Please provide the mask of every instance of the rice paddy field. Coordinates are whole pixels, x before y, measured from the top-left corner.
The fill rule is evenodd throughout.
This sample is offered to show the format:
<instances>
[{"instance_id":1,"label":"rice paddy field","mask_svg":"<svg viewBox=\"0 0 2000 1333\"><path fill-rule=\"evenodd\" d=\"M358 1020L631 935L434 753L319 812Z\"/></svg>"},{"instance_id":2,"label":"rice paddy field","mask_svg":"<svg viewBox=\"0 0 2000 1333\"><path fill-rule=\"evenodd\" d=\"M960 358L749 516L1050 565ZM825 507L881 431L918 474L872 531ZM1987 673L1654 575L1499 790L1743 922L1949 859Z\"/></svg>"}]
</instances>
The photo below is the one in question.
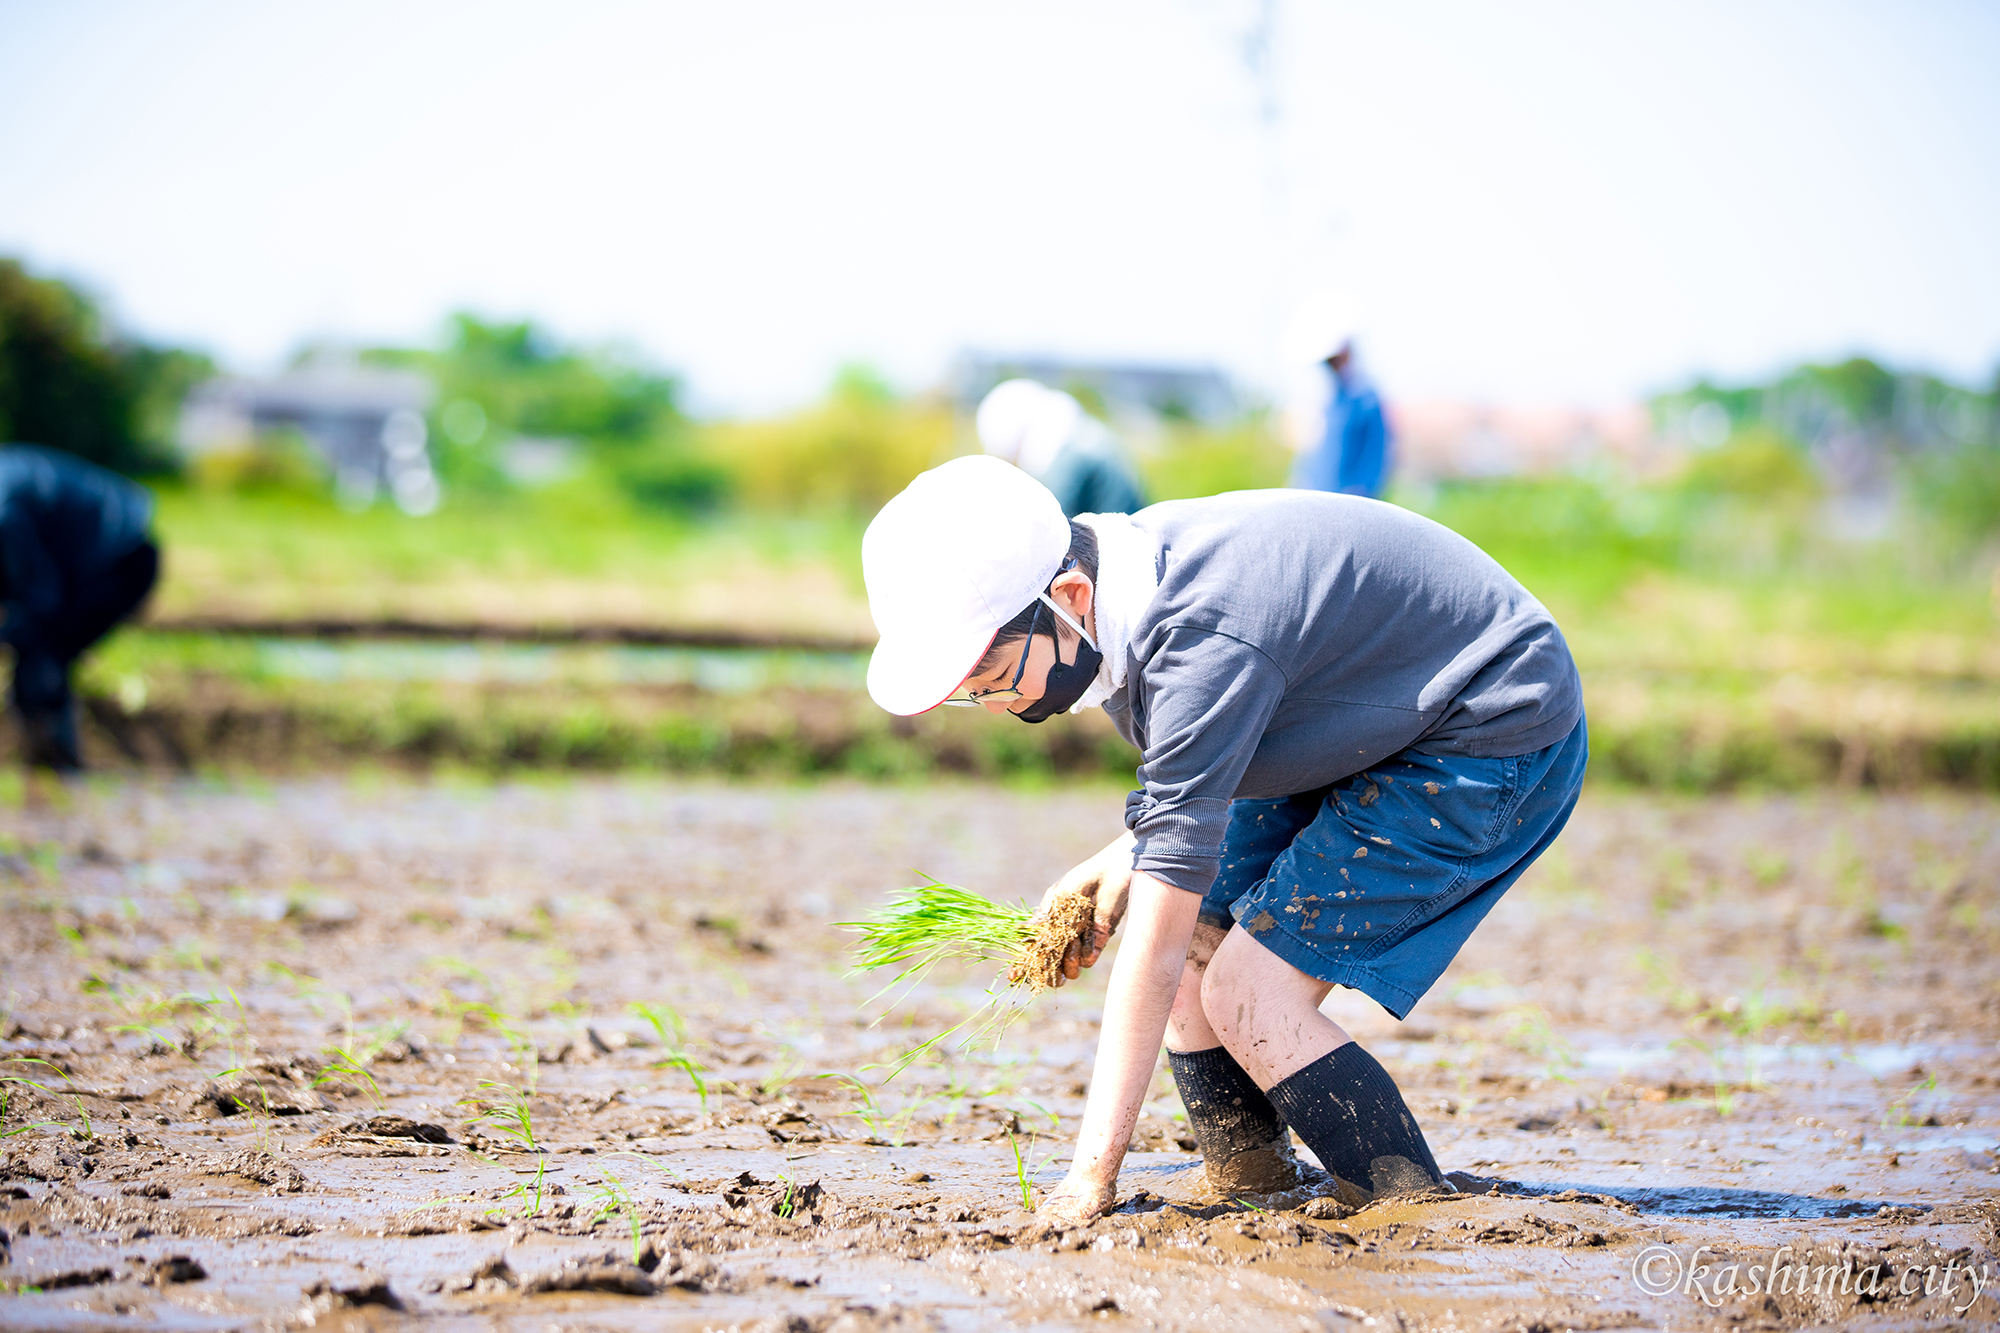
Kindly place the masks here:
<instances>
[{"instance_id":1,"label":"rice paddy field","mask_svg":"<svg viewBox=\"0 0 2000 1333\"><path fill-rule=\"evenodd\" d=\"M1353 1212L1314 1192L1221 1198L1208 1194L1164 1069L1133 1140L1114 1214L1080 1231L1043 1226L1031 1206L1060 1179L1087 1089L1104 971L1040 997L993 1045L938 1044L891 1078L903 1055L977 1009L997 964L940 965L894 1008L876 997L883 974L852 975L852 922L928 876L1026 900L1118 828L1118 784L801 784L560 775L504 780L362 769L303 777L104 775L74 786L18 781L0 792L0 995L4 995L0 1325L13 1328L985 1329L1119 1326L1204 1329L1985 1328L2000 1318L2000 939L2000 806L1972 792L1679 795L1593 787L1560 845L1515 889L1406 1023L1340 991L1328 1006L1397 1076L1458 1193Z\"/></svg>"}]
</instances>

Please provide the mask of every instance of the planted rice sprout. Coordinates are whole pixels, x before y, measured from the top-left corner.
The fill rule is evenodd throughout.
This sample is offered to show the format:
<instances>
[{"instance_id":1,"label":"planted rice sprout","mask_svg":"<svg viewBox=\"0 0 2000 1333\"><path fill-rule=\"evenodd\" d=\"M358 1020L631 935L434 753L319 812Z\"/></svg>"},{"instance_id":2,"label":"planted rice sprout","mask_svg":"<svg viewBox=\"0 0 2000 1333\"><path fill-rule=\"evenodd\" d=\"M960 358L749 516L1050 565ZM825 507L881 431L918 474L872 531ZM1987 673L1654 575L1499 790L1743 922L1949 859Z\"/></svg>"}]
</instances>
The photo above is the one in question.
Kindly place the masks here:
<instances>
[{"instance_id":1,"label":"planted rice sprout","mask_svg":"<svg viewBox=\"0 0 2000 1333\"><path fill-rule=\"evenodd\" d=\"M861 936L855 947L855 972L895 966L902 968L877 996L906 982L912 987L939 963L1006 963L1006 970L988 991L989 1003L967 1020L925 1042L896 1063L890 1077L945 1039L984 1018L962 1044L994 1040L1023 1010L1026 1001L1061 983L1064 954L1093 926L1096 904L1083 892L1057 896L1041 914L1020 903L1000 903L952 885L932 881L905 891L866 920L839 924Z\"/></svg>"}]
</instances>

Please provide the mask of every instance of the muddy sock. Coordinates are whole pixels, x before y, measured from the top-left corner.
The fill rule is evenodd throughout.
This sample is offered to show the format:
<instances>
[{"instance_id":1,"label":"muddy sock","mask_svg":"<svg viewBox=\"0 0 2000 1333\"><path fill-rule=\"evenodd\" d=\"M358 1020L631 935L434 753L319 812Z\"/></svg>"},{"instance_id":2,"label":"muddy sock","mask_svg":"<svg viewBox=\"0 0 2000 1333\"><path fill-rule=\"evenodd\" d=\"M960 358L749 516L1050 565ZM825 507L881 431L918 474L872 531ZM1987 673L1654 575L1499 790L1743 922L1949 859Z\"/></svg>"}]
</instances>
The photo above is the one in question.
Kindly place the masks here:
<instances>
[{"instance_id":1,"label":"muddy sock","mask_svg":"<svg viewBox=\"0 0 2000 1333\"><path fill-rule=\"evenodd\" d=\"M1297 1170L1285 1126L1271 1102L1222 1046L1201 1052L1168 1052L1170 1067L1212 1186L1221 1191L1267 1191L1285 1188L1297 1182Z\"/></svg>"},{"instance_id":2,"label":"muddy sock","mask_svg":"<svg viewBox=\"0 0 2000 1333\"><path fill-rule=\"evenodd\" d=\"M1357 1043L1350 1042L1277 1083L1269 1092L1270 1101L1329 1171L1343 1183L1343 1197L1352 1191L1358 1204L1376 1196L1416 1193L1436 1186L1443 1180L1431 1151L1397 1087L1385 1069Z\"/></svg>"}]
</instances>

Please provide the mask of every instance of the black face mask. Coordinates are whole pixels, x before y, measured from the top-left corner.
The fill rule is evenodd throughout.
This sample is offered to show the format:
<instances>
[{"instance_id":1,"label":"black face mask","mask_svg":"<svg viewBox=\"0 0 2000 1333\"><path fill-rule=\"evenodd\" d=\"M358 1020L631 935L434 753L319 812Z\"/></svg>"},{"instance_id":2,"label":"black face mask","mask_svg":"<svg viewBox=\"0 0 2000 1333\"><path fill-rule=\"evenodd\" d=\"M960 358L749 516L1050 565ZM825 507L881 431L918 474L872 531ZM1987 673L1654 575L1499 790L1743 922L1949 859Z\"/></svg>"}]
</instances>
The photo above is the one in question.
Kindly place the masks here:
<instances>
[{"instance_id":1,"label":"black face mask","mask_svg":"<svg viewBox=\"0 0 2000 1333\"><path fill-rule=\"evenodd\" d=\"M1103 660L1101 653L1079 635L1075 662L1066 664L1060 661L1060 638L1055 638L1058 659L1049 671L1042 696L1029 707L1012 715L1024 722L1038 724L1061 712L1066 711L1080 699L1097 675Z\"/></svg>"}]
</instances>

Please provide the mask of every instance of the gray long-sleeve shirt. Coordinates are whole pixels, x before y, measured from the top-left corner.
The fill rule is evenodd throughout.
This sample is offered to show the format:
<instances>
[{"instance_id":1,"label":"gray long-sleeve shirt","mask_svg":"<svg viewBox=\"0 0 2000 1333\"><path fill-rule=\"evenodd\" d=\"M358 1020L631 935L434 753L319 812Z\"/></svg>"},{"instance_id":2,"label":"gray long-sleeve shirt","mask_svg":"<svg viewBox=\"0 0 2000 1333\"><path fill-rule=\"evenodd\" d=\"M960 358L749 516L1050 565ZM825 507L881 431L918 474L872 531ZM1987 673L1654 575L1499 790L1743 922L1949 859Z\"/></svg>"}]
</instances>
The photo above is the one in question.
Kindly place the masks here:
<instances>
[{"instance_id":1,"label":"gray long-sleeve shirt","mask_svg":"<svg viewBox=\"0 0 2000 1333\"><path fill-rule=\"evenodd\" d=\"M1581 684L1566 644L1549 613L1489 556L1442 525L1392 505L1353 496L1262 490L1157 504L1133 517L1162 546L1160 587L1135 624L1126 687L1104 704L1119 733L1141 750L1140 789L1127 798L1126 823L1137 836L1134 865L1181 889L1203 893L1216 876L1231 799L1285 796L1329 785L1406 748L1483 757L1529 754L1565 738L1582 716Z\"/></svg>"}]
</instances>

